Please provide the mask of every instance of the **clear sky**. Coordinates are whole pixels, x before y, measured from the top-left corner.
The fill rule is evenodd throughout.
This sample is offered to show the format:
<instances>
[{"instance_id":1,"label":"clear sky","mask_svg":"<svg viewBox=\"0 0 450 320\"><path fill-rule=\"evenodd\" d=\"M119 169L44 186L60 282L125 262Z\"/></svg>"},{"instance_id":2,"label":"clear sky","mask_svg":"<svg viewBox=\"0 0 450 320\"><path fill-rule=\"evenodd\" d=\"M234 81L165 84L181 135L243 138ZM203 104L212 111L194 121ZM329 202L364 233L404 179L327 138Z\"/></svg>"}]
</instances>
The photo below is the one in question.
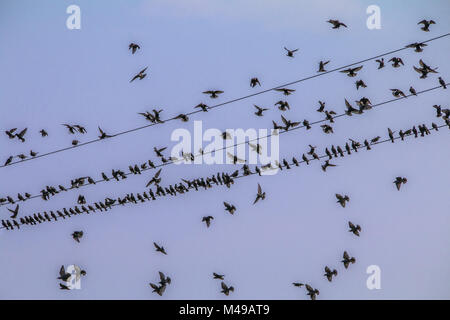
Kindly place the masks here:
<instances>
[{"instance_id":1,"label":"clear sky","mask_svg":"<svg viewBox=\"0 0 450 320\"><path fill-rule=\"evenodd\" d=\"M221 299L220 282L212 279L212 272L226 274L225 282L237 289L227 299L306 299L305 290L292 287L294 281L309 283L320 290L319 299L450 299L449 131L444 130L424 138L385 144L333 162L338 165L323 174L318 163L268 177L255 176L237 181L232 189L221 188L169 198L137 206L118 207L106 214L85 215L10 232L0 231L0 299ZM201 91L217 88L225 91L217 103L256 91L248 86L250 77L259 77L263 89L315 74L320 60L331 60L330 69L450 32L450 3L446 1L280 1L259 0L49 1L1 0L0 5L0 130L28 127L25 144L0 135L0 159L32 150L42 153L69 146L73 138L61 124L74 122L85 126L89 133L75 137L83 142L97 137L97 125L111 133L147 124L137 113L161 107L165 117L188 111L200 102L212 103ZM421 54L408 50L395 54L403 59L405 67L377 69L374 60L365 64L358 77L351 79L338 71L291 87L298 90L287 99L292 109L283 113L273 106L283 96L271 92L191 117L203 121L203 128L269 128L282 114L290 119L317 121L324 116L316 111L320 99L339 114L344 110L344 97L351 101L367 96L375 104L392 98L390 88L423 90L437 85L437 74L421 80L412 67L422 58L449 81L450 36L430 43ZM193 121L169 123L0 170L0 196L26 191L35 194L46 185L68 184L72 178L89 175L100 179L100 173L156 158L152 147L173 146L169 136L175 128L193 128ZM299 129L280 138L280 156L290 158L308 151L308 143L322 148L343 143L349 138L362 139L387 135L386 127L398 130L422 123L438 122L432 104L449 108L449 90L441 89L376 108L361 116L336 118L334 135L325 135L317 126L307 132ZM20 215L74 205L80 193L90 202L143 190L154 170L132 177L123 182L99 184L59 195L47 203L37 198L21 205ZM231 166L182 165L165 167L161 174L164 185L235 168ZM82 290L61 291L56 278L61 265L78 264L88 272L82 280ZM151 292L148 283L157 281L160 270L174 279L162 298ZM366 289L366 267L377 264L381 269L381 290ZM81 30L66 29L67 7L73 3L81 7ZM371 30L366 27L366 7L377 4L381 10L381 30ZM344 249L358 260L346 271L340 262ZM325 265L338 269L339 275L330 284L322 274ZM267 199L252 206L258 182L267 193ZM335 193L349 194L351 201L345 209L336 204ZM332 30L326 20L337 18L348 24L348 29ZM422 32L416 22L426 18L437 21L428 32ZM361 225L362 233L359 239L348 232L348 220ZM396 176L407 176L408 182L399 193L392 183ZM145 66L149 67L146 79L129 83L131 77ZM253 103L271 109L261 118L254 115ZM224 211L223 200L237 205L235 217ZM283 47L300 48L294 59L287 58ZM70 236L77 229L86 233L79 245ZM154 251L153 240L165 246L167 257ZM200 219L208 214L216 217L208 230ZM369 87L357 91L353 82L361 77ZM138 43L142 49L132 56L128 48L130 42ZM10 216L4 205L0 209L1 220ZM40 138L38 131L45 128L50 137Z\"/></svg>"}]
</instances>

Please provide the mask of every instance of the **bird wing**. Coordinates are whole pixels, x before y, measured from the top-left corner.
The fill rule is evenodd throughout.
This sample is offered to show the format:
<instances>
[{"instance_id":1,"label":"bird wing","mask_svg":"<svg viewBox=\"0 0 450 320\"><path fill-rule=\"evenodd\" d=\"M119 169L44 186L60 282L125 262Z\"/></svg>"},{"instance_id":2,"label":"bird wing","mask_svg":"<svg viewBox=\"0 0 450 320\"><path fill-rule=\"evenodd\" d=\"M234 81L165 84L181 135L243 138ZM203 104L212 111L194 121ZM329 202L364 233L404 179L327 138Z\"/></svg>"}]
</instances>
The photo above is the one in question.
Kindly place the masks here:
<instances>
[{"instance_id":1,"label":"bird wing","mask_svg":"<svg viewBox=\"0 0 450 320\"><path fill-rule=\"evenodd\" d=\"M259 183L258 184L258 194L262 194L262 189Z\"/></svg>"},{"instance_id":2,"label":"bird wing","mask_svg":"<svg viewBox=\"0 0 450 320\"><path fill-rule=\"evenodd\" d=\"M59 272L60 276L62 277L66 274L64 266L62 265Z\"/></svg>"}]
</instances>

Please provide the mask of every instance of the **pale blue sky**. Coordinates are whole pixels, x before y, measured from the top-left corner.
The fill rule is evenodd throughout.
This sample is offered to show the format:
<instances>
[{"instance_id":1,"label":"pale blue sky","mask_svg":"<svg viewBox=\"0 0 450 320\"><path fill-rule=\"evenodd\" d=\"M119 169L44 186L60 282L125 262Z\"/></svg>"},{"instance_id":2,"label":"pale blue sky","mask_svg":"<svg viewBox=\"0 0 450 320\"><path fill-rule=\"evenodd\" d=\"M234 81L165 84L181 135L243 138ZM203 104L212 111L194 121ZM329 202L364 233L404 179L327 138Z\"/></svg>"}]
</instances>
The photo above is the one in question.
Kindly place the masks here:
<instances>
[{"instance_id":1,"label":"pale blue sky","mask_svg":"<svg viewBox=\"0 0 450 320\"><path fill-rule=\"evenodd\" d=\"M224 299L219 282L211 277L212 271L225 274L226 283L237 289L228 299L306 299L305 290L292 287L292 281L307 282L320 290L319 299L450 299L449 170L449 132L445 130L425 138L378 146L372 151L333 161L339 166L324 174L318 163L274 176L242 179L230 190L221 188L130 207L117 208L106 215L92 214L13 232L0 231L0 299ZM215 87L226 91L219 102L254 92L248 85L250 77L258 76L264 89L314 74L320 60L330 60L329 69L449 32L449 1L208 1L204 0L150 1L0 1L0 129L29 127L26 144L0 136L0 158L29 151L46 152L70 145L72 138L60 124L77 123L86 126L89 134L77 136L82 142L95 138L98 124L108 132L116 132L146 124L137 113L160 105L167 116L187 111L200 102L211 103L201 92ZM192 123L173 122L0 170L0 195L27 191L34 194L47 185L67 184L73 178L89 175L99 177L98 173L155 158L152 146L170 146L170 135L175 128L192 129ZM354 79L337 72L293 86L297 91L287 99L293 108L282 114L295 120L319 120L323 116L315 111L319 99L339 113L344 110L344 97L352 101L367 95L375 104L392 98L389 88L425 90L438 84L435 74L422 81L412 68L420 58L439 69L440 75L448 81L450 41L449 37L430 43L422 54L409 50L396 54L404 60L405 67L377 70L375 62L366 63L360 74L369 87L355 91ZM424 122L437 121L432 104L448 107L449 90L438 90L377 108L360 117L336 119L334 135L324 135L318 126L307 132L300 130L281 136L280 156L302 155L310 144L323 148L345 142L348 138L362 139L386 134L386 127L400 129ZM279 120L281 112L273 106L281 94L272 92L191 117L203 120L203 128L271 128L271 120ZM131 177L122 183L107 183L58 196L48 203L36 199L21 205L21 213L50 210L72 205L80 193L90 202L143 190L153 170L139 177ZM184 166L166 166L162 172L164 184L233 169L229 166ZM82 290L60 291L56 279L60 265L79 264L89 273L82 281ZM156 281L160 269L174 279L162 298L152 293L148 283ZM66 8L73 3L81 6L81 30L66 29ZM366 267L373 264L381 266L381 290L366 289ZM373 4L381 6L381 30L366 29L366 8ZM340 275L330 284L323 276L324 265L337 268ZM358 259L347 271L340 262L344 249ZM331 18L342 19L350 28L333 31L325 21ZM352 198L345 210L336 204L334 193L346 193ZM267 200L252 206L258 182L267 193ZM346 231L349 219L363 227L359 239ZM391 181L398 175L408 177L407 185L398 193ZM130 84L129 79L144 66L149 66L148 77ZM425 18L437 21L426 34L416 23ZM253 103L270 108L263 118L254 117ZM238 207L235 217L225 213L222 201L232 202ZM153 241L163 244L169 254L165 257L153 251ZM73 241L69 234L80 229L86 233L80 244ZM282 47L301 48L294 59L287 58ZM129 42L136 42L143 48L133 56L128 50ZM213 214L212 228L206 229L200 217ZM43 140L37 132L44 127L51 135ZM1 219L10 216L4 205L0 210Z\"/></svg>"}]
</instances>

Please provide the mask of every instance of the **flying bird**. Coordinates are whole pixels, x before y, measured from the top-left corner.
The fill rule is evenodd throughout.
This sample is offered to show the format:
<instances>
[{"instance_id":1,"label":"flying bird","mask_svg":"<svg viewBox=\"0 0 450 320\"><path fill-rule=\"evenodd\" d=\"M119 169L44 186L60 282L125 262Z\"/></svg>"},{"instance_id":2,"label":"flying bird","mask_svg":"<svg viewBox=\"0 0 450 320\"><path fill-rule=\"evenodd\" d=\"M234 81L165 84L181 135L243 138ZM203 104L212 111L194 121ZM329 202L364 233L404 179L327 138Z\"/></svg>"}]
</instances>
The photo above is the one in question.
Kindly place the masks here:
<instances>
[{"instance_id":1,"label":"flying bird","mask_svg":"<svg viewBox=\"0 0 450 320\"><path fill-rule=\"evenodd\" d=\"M341 261L344 265L345 269L347 269L350 263L354 264L356 261L357 260L353 257L350 258L349 253L348 255L347 251L344 251L343 256L343 260Z\"/></svg>"},{"instance_id":2,"label":"flying bird","mask_svg":"<svg viewBox=\"0 0 450 320\"><path fill-rule=\"evenodd\" d=\"M344 69L346 70L342 70L339 72L343 73L347 73L347 76L352 77L354 77L358 74L356 73L364 67L362 66L357 66L359 67Z\"/></svg>"},{"instance_id":3,"label":"flying bird","mask_svg":"<svg viewBox=\"0 0 450 320\"><path fill-rule=\"evenodd\" d=\"M20 132L17 134L16 133L16 137L22 142L26 142L25 141L24 137L27 131L27 128L24 129Z\"/></svg>"},{"instance_id":4,"label":"flying bird","mask_svg":"<svg viewBox=\"0 0 450 320\"><path fill-rule=\"evenodd\" d=\"M325 67L325 65L329 63L331 61L327 60L329 61L320 61L319 64L319 70L316 72L326 72Z\"/></svg>"},{"instance_id":5,"label":"flying bird","mask_svg":"<svg viewBox=\"0 0 450 320\"><path fill-rule=\"evenodd\" d=\"M130 83L137 79L141 80L145 78L148 75L145 73L148 68L149 67L146 67L143 69L130 80Z\"/></svg>"},{"instance_id":6,"label":"flying bird","mask_svg":"<svg viewBox=\"0 0 450 320\"><path fill-rule=\"evenodd\" d=\"M364 82L363 80L358 80L355 82L356 88L358 91L359 87L366 88L367 86Z\"/></svg>"},{"instance_id":7,"label":"flying bird","mask_svg":"<svg viewBox=\"0 0 450 320\"><path fill-rule=\"evenodd\" d=\"M396 177L395 181L393 182L396 186L397 190L401 190L400 189L402 185L402 184L406 184L407 182L407 178L403 177Z\"/></svg>"},{"instance_id":8,"label":"flying bird","mask_svg":"<svg viewBox=\"0 0 450 320\"><path fill-rule=\"evenodd\" d=\"M259 199L264 200L266 195L266 193L262 191L262 189L259 183L258 184L257 195L255 200L254 200L253 204L257 204L255 203L258 202Z\"/></svg>"},{"instance_id":9,"label":"flying bird","mask_svg":"<svg viewBox=\"0 0 450 320\"><path fill-rule=\"evenodd\" d=\"M273 90L280 92L284 92L282 93L287 96L291 94L296 91L295 89L283 88L278 88Z\"/></svg>"},{"instance_id":10,"label":"flying bird","mask_svg":"<svg viewBox=\"0 0 450 320\"><path fill-rule=\"evenodd\" d=\"M129 50L132 50L132 54L134 54L139 48L140 50L140 46L139 45L134 43L130 43L129 46Z\"/></svg>"},{"instance_id":11,"label":"flying bird","mask_svg":"<svg viewBox=\"0 0 450 320\"><path fill-rule=\"evenodd\" d=\"M161 252L162 254L167 255L167 254L163 246L159 246L157 243L153 242L153 243L155 247L157 252Z\"/></svg>"},{"instance_id":12,"label":"flying bird","mask_svg":"<svg viewBox=\"0 0 450 320\"><path fill-rule=\"evenodd\" d=\"M250 82L250 86L253 88L257 85L261 86L260 82L259 82L258 78L254 77L256 78L251 78Z\"/></svg>"},{"instance_id":13,"label":"flying bird","mask_svg":"<svg viewBox=\"0 0 450 320\"><path fill-rule=\"evenodd\" d=\"M64 266L62 265L60 269L59 274L60 275L57 279L61 280L65 282L67 282L67 281L71 276L71 274L66 272Z\"/></svg>"},{"instance_id":14,"label":"flying bird","mask_svg":"<svg viewBox=\"0 0 450 320\"><path fill-rule=\"evenodd\" d=\"M225 210L229 212L229 213L233 215L235 213L236 209L237 208L233 205L228 204L227 202L223 202L224 206L225 206Z\"/></svg>"},{"instance_id":15,"label":"flying bird","mask_svg":"<svg viewBox=\"0 0 450 320\"><path fill-rule=\"evenodd\" d=\"M210 227L211 221L212 220L215 218L212 216L206 216L202 218L202 222L205 222L208 229Z\"/></svg>"},{"instance_id":16,"label":"flying bird","mask_svg":"<svg viewBox=\"0 0 450 320\"><path fill-rule=\"evenodd\" d=\"M327 266L325 266L325 273L324 275L328 280L330 282L332 281L332 277L335 276L337 276L337 270L335 269L334 268L332 272L331 269Z\"/></svg>"},{"instance_id":17,"label":"flying bird","mask_svg":"<svg viewBox=\"0 0 450 320\"><path fill-rule=\"evenodd\" d=\"M107 134L99 127L98 127L100 134L100 136L98 136L99 139L103 139L112 137L112 136Z\"/></svg>"},{"instance_id":18,"label":"flying bird","mask_svg":"<svg viewBox=\"0 0 450 320\"><path fill-rule=\"evenodd\" d=\"M361 230L361 229L360 225L356 225L356 226L351 222L349 220L348 224L350 229L349 228L349 232L351 232L355 235L359 237Z\"/></svg>"},{"instance_id":19,"label":"flying bird","mask_svg":"<svg viewBox=\"0 0 450 320\"><path fill-rule=\"evenodd\" d=\"M292 58L294 57L294 53L298 51L299 49L290 50L285 47L284 48L287 52L286 56L287 54L287 56Z\"/></svg>"},{"instance_id":20,"label":"flying bird","mask_svg":"<svg viewBox=\"0 0 450 320\"><path fill-rule=\"evenodd\" d=\"M384 67L385 66L384 59L385 58L381 58L381 59L374 60L379 63L378 69L380 69Z\"/></svg>"},{"instance_id":21,"label":"flying bird","mask_svg":"<svg viewBox=\"0 0 450 320\"><path fill-rule=\"evenodd\" d=\"M424 43L420 43L414 42L416 43L412 43L404 47L408 48L412 48L416 49L413 51L418 52L422 52L423 50L422 48L428 45Z\"/></svg>"},{"instance_id":22,"label":"flying bird","mask_svg":"<svg viewBox=\"0 0 450 320\"><path fill-rule=\"evenodd\" d=\"M336 197L338 201L337 201L344 209L347 201L348 203L350 199L347 194L343 196L340 194L335 194Z\"/></svg>"},{"instance_id":23,"label":"flying bird","mask_svg":"<svg viewBox=\"0 0 450 320\"><path fill-rule=\"evenodd\" d=\"M161 172L162 169L159 169L157 172L147 184L146 187L148 187L152 184L155 183L153 184L157 185L161 182L161 178L159 178L159 176Z\"/></svg>"},{"instance_id":24,"label":"flying bird","mask_svg":"<svg viewBox=\"0 0 450 320\"><path fill-rule=\"evenodd\" d=\"M224 276L226 275L221 275L214 272L213 273L213 279L217 279L224 280Z\"/></svg>"},{"instance_id":25,"label":"flying bird","mask_svg":"<svg viewBox=\"0 0 450 320\"><path fill-rule=\"evenodd\" d=\"M83 236L84 232L82 231L74 231L72 234L73 239L79 243L80 243L80 240Z\"/></svg>"},{"instance_id":26,"label":"flying bird","mask_svg":"<svg viewBox=\"0 0 450 320\"><path fill-rule=\"evenodd\" d=\"M234 292L234 287L232 286L228 287L224 282L221 282L221 285L222 289L221 293L223 293L227 296L228 296L230 292Z\"/></svg>"},{"instance_id":27,"label":"flying bird","mask_svg":"<svg viewBox=\"0 0 450 320\"><path fill-rule=\"evenodd\" d=\"M207 90L209 91L204 91L203 93L211 96L209 97L211 98L218 98L218 95L224 93L224 91L218 90Z\"/></svg>"},{"instance_id":28,"label":"flying bird","mask_svg":"<svg viewBox=\"0 0 450 320\"><path fill-rule=\"evenodd\" d=\"M338 29L342 26L346 28L347 28L347 25L346 25L338 20L335 20L331 19L327 21L325 21L333 25L332 29Z\"/></svg>"},{"instance_id":29,"label":"flying bird","mask_svg":"<svg viewBox=\"0 0 450 320\"><path fill-rule=\"evenodd\" d=\"M269 110L265 108L262 108L254 104L254 106L257 110L254 114L258 116L263 116L263 112Z\"/></svg>"},{"instance_id":30,"label":"flying bird","mask_svg":"<svg viewBox=\"0 0 450 320\"><path fill-rule=\"evenodd\" d=\"M311 300L315 300L317 295L321 294L320 293L319 290L312 288L310 285L306 284L305 287L307 291L307 295L309 295L311 299Z\"/></svg>"},{"instance_id":31,"label":"flying bird","mask_svg":"<svg viewBox=\"0 0 450 320\"><path fill-rule=\"evenodd\" d=\"M19 206L18 204L14 210L12 210L8 208L7 208L9 212L10 212L14 215L10 216L11 219L15 219L17 216L19 212Z\"/></svg>"},{"instance_id":32,"label":"flying bird","mask_svg":"<svg viewBox=\"0 0 450 320\"><path fill-rule=\"evenodd\" d=\"M435 21L431 20L424 20L426 19L423 20L419 22L418 21L418 25L420 24L424 25L421 27L421 31L422 30L426 32L430 32L429 27L431 24L435 24Z\"/></svg>"},{"instance_id":33,"label":"flying bird","mask_svg":"<svg viewBox=\"0 0 450 320\"><path fill-rule=\"evenodd\" d=\"M388 62L393 62L392 65L395 69L396 68L400 67L400 65L404 65L404 64L401 58L397 57L395 57L391 58Z\"/></svg>"}]
</instances>

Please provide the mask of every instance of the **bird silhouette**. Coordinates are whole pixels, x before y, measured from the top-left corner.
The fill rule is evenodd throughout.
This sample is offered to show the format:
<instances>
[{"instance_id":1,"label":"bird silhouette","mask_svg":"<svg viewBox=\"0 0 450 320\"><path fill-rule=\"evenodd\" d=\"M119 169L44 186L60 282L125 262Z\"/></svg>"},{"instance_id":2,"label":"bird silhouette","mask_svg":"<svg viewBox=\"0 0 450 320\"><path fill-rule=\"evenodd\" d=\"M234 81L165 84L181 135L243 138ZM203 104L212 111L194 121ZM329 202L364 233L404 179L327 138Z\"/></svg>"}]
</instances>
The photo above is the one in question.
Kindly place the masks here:
<instances>
[{"instance_id":1,"label":"bird silhouette","mask_svg":"<svg viewBox=\"0 0 450 320\"><path fill-rule=\"evenodd\" d=\"M266 193L262 191L262 189L259 183L258 185L257 194L256 198L253 203L253 204L257 204L255 203L258 202L259 199L264 200L266 195Z\"/></svg>"},{"instance_id":2,"label":"bird silhouette","mask_svg":"<svg viewBox=\"0 0 450 320\"><path fill-rule=\"evenodd\" d=\"M299 49L290 50L285 47L284 48L287 52L286 56L293 58L294 57L294 53L298 51Z\"/></svg>"},{"instance_id":3,"label":"bird silhouette","mask_svg":"<svg viewBox=\"0 0 450 320\"><path fill-rule=\"evenodd\" d=\"M331 269L327 266L325 266L324 271L325 269L325 273L324 275L328 280L330 282L332 281L332 277L335 276L337 276L337 270L335 269L334 268L332 272Z\"/></svg>"},{"instance_id":4,"label":"bird silhouette","mask_svg":"<svg viewBox=\"0 0 450 320\"><path fill-rule=\"evenodd\" d=\"M225 210L229 212L229 213L233 215L235 213L236 209L236 207L235 206L230 204L226 202L223 202L224 206L225 206Z\"/></svg>"},{"instance_id":5,"label":"bird silhouette","mask_svg":"<svg viewBox=\"0 0 450 320\"><path fill-rule=\"evenodd\" d=\"M107 134L99 127L98 126L99 133L100 131L100 136L98 136L99 139L103 139L112 137L112 136Z\"/></svg>"},{"instance_id":6,"label":"bird silhouette","mask_svg":"<svg viewBox=\"0 0 450 320\"><path fill-rule=\"evenodd\" d=\"M259 82L258 78L254 77L256 78L251 78L250 82L250 86L253 88L257 85L261 86L260 82Z\"/></svg>"},{"instance_id":7,"label":"bird silhouette","mask_svg":"<svg viewBox=\"0 0 450 320\"><path fill-rule=\"evenodd\" d=\"M309 295L311 300L316 300L317 294L318 296L320 294L319 290L312 288L310 285L306 284L305 283L305 287L307 291L307 295Z\"/></svg>"},{"instance_id":8,"label":"bird silhouette","mask_svg":"<svg viewBox=\"0 0 450 320\"><path fill-rule=\"evenodd\" d=\"M354 77L358 74L356 73L364 67L362 66L357 66L359 67L344 69L346 70L342 70L339 72L343 73L347 73L347 76L352 77Z\"/></svg>"},{"instance_id":9,"label":"bird silhouette","mask_svg":"<svg viewBox=\"0 0 450 320\"><path fill-rule=\"evenodd\" d=\"M325 64L326 65L331 61L329 60L327 61L320 61L319 64L319 68L317 72L326 72L325 68Z\"/></svg>"},{"instance_id":10,"label":"bird silhouette","mask_svg":"<svg viewBox=\"0 0 450 320\"><path fill-rule=\"evenodd\" d=\"M83 237L84 233L83 231L74 231L72 234L73 239L77 242L80 243L80 239Z\"/></svg>"},{"instance_id":11,"label":"bird silhouette","mask_svg":"<svg viewBox=\"0 0 450 320\"><path fill-rule=\"evenodd\" d=\"M351 232L355 235L359 237L361 230L361 229L360 225L356 225L356 226L351 222L349 220L348 224L350 229L349 228L349 232Z\"/></svg>"},{"instance_id":12,"label":"bird silhouette","mask_svg":"<svg viewBox=\"0 0 450 320\"><path fill-rule=\"evenodd\" d=\"M205 94L210 95L210 98L218 98L219 94L225 93L223 92L225 91L217 90L210 90L202 92Z\"/></svg>"},{"instance_id":13,"label":"bird silhouette","mask_svg":"<svg viewBox=\"0 0 450 320\"><path fill-rule=\"evenodd\" d=\"M424 25L421 27L421 31L422 30L426 32L430 32L429 27L431 24L435 24L435 21L431 20L427 20L425 19L423 20L419 22L418 21L418 25L420 24Z\"/></svg>"},{"instance_id":14,"label":"bird silhouette","mask_svg":"<svg viewBox=\"0 0 450 320\"><path fill-rule=\"evenodd\" d=\"M9 212L13 213L12 214L12 216L10 216L10 218L15 219L17 216L19 212L19 205L16 205L15 209L13 210L12 210L8 208L7 208Z\"/></svg>"},{"instance_id":15,"label":"bird silhouette","mask_svg":"<svg viewBox=\"0 0 450 320\"><path fill-rule=\"evenodd\" d=\"M215 218L212 216L206 216L202 218L202 222L205 222L208 229L210 227L211 221L212 220Z\"/></svg>"},{"instance_id":16,"label":"bird silhouette","mask_svg":"<svg viewBox=\"0 0 450 320\"><path fill-rule=\"evenodd\" d=\"M327 21L325 21L333 25L332 29L338 29L342 26L346 28L347 28L347 25L346 25L338 20L335 20L331 19Z\"/></svg>"},{"instance_id":17,"label":"bird silhouette","mask_svg":"<svg viewBox=\"0 0 450 320\"><path fill-rule=\"evenodd\" d=\"M167 255L167 254L163 246L159 246L157 243L153 242L153 243L155 247L157 252L161 252L162 254Z\"/></svg>"},{"instance_id":18,"label":"bird silhouette","mask_svg":"<svg viewBox=\"0 0 450 320\"><path fill-rule=\"evenodd\" d=\"M348 251L344 251L343 256L343 260L341 261L344 265L345 269L347 269L350 263L353 264L357 261L356 260L354 257L350 257L348 253L346 252Z\"/></svg>"},{"instance_id":19,"label":"bird silhouette","mask_svg":"<svg viewBox=\"0 0 450 320\"><path fill-rule=\"evenodd\" d=\"M234 292L234 287L232 286L228 287L224 282L221 282L221 285L222 289L221 293L223 293L227 296L228 296L230 292Z\"/></svg>"},{"instance_id":20,"label":"bird silhouette","mask_svg":"<svg viewBox=\"0 0 450 320\"><path fill-rule=\"evenodd\" d=\"M255 105L254 106L257 110L254 114L261 117L262 115L263 117L263 112L268 110L269 109L258 107L260 106Z\"/></svg>"},{"instance_id":21,"label":"bird silhouette","mask_svg":"<svg viewBox=\"0 0 450 320\"><path fill-rule=\"evenodd\" d=\"M132 50L132 54L136 54L135 53L139 48L140 50L140 46L139 45L134 43L130 43L129 46L129 50Z\"/></svg>"},{"instance_id":22,"label":"bird silhouette","mask_svg":"<svg viewBox=\"0 0 450 320\"><path fill-rule=\"evenodd\" d=\"M384 59L385 58L380 58L382 59L377 59L374 61L378 62L379 66L378 64L378 69L380 69L384 67L385 66Z\"/></svg>"},{"instance_id":23,"label":"bird silhouette","mask_svg":"<svg viewBox=\"0 0 450 320\"><path fill-rule=\"evenodd\" d=\"M346 195L342 196L341 194L335 194L336 197L338 201L337 201L344 209L346 205L346 202L349 202L350 198Z\"/></svg>"},{"instance_id":24,"label":"bird silhouette","mask_svg":"<svg viewBox=\"0 0 450 320\"><path fill-rule=\"evenodd\" d=\"M397 190L401 190L400 189L402 185L402 184L406 184L407 182L407 178L401 177L396 177L396 178L393 183L396 185Z\"/></svg>"},{"instance_id":25,"label":"bird silhouette","mask_svg":"<svg viewBox=\"0 0 450 320\"><path fill-rule=\"evenodd\" d=\"M147 76L146 71L149 68L147 67L146 67L143 69L130 80L130 83L137 79L141 80L145 78Z\"/></svg>"},{"instance_id":26,"label":"bird silhouette","mask_svg":"<svg viewBox=\"0 0 450 320\"><path fill-rule=\"evenodd\" d=\"M213 273L213 279L225 280L224 279L224 277L225 275L218 274L214 272Z\"/></svg>"}]
</instances>

